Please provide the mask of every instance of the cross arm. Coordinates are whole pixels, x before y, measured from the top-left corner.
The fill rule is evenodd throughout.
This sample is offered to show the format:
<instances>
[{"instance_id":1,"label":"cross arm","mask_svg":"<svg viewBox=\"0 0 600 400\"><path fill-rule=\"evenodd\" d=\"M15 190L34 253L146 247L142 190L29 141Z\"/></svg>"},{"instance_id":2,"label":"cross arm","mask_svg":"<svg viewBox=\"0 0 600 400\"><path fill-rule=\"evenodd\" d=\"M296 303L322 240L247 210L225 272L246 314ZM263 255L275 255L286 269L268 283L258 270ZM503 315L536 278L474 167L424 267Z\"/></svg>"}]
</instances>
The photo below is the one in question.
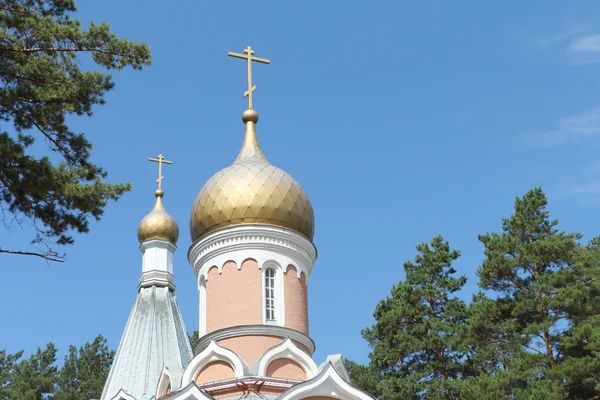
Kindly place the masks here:
<instances>
[{"instance_id":1,"label":"cross arm","mask_svg":"<svg viewBox=\"0 0 600 400\"><path fill-rule=\"evenodd\" d=\"M172 161L168 161L168 160L152 158L148 158L149 161L158 162L165 164L172 164Z\"/></svg>"},{"instance_id":2,"label":"cross arm","mask_svg":"<svg viewBox=\"0 0 600 400\"><path fill-rule=\"evenodd\" d=\"M246 55L233 52L228 52L228 55L234 57L243 59L247 60L249 59L252 61L260 62L261 63L270 64L270 60L265 59Z\"/></svg>"}]
</instances>

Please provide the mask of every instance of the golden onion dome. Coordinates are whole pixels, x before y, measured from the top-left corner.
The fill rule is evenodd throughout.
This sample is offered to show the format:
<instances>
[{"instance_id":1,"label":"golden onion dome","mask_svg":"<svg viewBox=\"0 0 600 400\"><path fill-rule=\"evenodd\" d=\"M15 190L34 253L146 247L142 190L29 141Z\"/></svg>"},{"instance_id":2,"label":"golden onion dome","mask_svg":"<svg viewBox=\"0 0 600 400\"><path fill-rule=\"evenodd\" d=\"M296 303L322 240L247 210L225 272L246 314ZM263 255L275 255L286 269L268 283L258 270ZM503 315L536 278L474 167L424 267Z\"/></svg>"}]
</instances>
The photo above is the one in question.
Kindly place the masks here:
<instances>
[{"instance_id":1,"label":"golden onion dome","mask_svg":"<svg viewBox=\"0 0 600 400\"><path fill-rule=\"evenodd\" d=\"M162 200L164 193L161 189L155 190L156 201L155 205L151 212L144 217L139 223L137 232L139 242L141 243L155 239L168 241L175 245L177 242L179 234L179 228L174 218L167 213L163 205Z\"/></svg>"},{"instance_id":2,"label":"golden onion dome","mask_svg":"<svg viewBox=\"0 0 600 400\"><path fill-rule=\"evenodd\" d=\"M290 229L312 239L314 232L314 214L309 198L297 181L284 171L270 164L260 149L256 136L255 125L258 121L258 114L253 110L246 110L242 115L242 119L246 126L245 136L241 151L232 165L218 172L209 179L197 195L192 209L190 223L191 238L193 242L208 233L224 227L247 224L268 224Z\"/></svg>"}]
</instances>

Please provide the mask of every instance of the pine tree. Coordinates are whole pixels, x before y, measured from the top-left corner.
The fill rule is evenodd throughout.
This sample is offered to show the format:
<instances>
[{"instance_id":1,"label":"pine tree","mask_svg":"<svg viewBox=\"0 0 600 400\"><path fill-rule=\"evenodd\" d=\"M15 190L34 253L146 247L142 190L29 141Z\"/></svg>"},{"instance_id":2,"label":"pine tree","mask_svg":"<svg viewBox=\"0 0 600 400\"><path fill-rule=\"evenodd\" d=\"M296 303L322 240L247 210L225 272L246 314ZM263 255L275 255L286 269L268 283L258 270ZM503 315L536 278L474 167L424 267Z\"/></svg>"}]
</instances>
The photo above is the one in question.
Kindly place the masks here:
<instances>
[{"instance_id":1,"label":"pine tree","mask_svg":"<svg viewBox=\"0 0 600 400\"><path fill-rule=\"evenodd\" d=\"M22 357L23 351L21 351L15 354L9 354L4 350L0 350L0 400L4 400L9 399L8 394L8 388L11 381L13 377L13 373L15 366L16 362Z\"/></svg>"},{"instance_id":2,"label":"pine tree","mask_svg":"<svg viewBox=\"0 0 600 400\"><path fill-rule=\"evenodd\" d=\"M559 349L563 359L554 373L556 379L565 379L569 399L587 399L600 398L600 237L595 237L582 250L580 262L574 265L575 280L565 291L564 299L568 302L566 309L569 317L569 326L562 336Z\"/></svg>"},{"instance_id":3,"label":"pine tree","mask_svg":"<svg viewBox=\"0 0 600 400\"><path fill-rule=\"evenodd\" d=\"M54 365L56 360L56 349L51 342L44 350L40 349L29 358L18 362L23 352L12 355L7 355L5 351L0 352L0 400L43 400L53 393L57 375L57 367Z\"/></svg>"},{"instance_id":4,"label":"pine tree","mask_svg":"<svg viewBox=\"0 0 600 400\"><path fill-rule=\"evenodd\" d=\"M2 0L0 4L0 29L2 33L0 48L0 119L4 122L0 130L0 205L5 224L28 222L36 230L32 243L44 243L47 248L26 251L0 247L0 253L21 254L39 256L51 261L62 261L64 257L48 245L53 241L60 245L74 243L72 232L87 232L90 218L99 219L108 201L117 199L130 188L130 184L109 184L105 182L106 172L90 160L91 144L83 134L72 132L65 119L70 115L92 115L92 107L104 103L104 95L115 86L110 75L100 71L82 71L80 56L86 53L95 64L108 70L129 67L140 69L151 62L150 47L116 37L107 23L91 24L86 30L70 15L76 11L75 0ZM50 146L46 155L33 155L31 149L37 136Z\"/></svg>"},{"instance_id":5,"label":"pine tree","mask_svg":"<svg viewBox=\"0 0 600 400\"><path fill-rule=\"evenodd\" d=\"M74 346L70 346L69 353L65 358L63 366L59 369L56 363L56 349L52 343L48 344L44 350L39 349L27 359L22 359L23 351L13 354L8 354L5 350L0 350L0 400L86 400L100 398L104 384L108 376L115 352L109 349L105 338L100 335L91 343L87 343L78 349Z\"/></svg>"},{"instance_id":6,"label":"pine tree","mask_svg":"<svg viewBox=\"0 0 600 400\"><path fill-rule=\"evenodd\" d=\"M450 264L459 257L459 251L451 250L448 243L440 235L431 239L431 244L423 243L417 246L418 253L414 263L409 261L404 264L406 280L394 285L390 296L377 305L374 315L376 322L372 327L363 330L363 336L373 349L370 354L371 366L349 369L356 384L368 381L367 387L377 381L381 400L402 399L459 399L458 380L464 375L463 360L467 350L463 343L463 329L468 316L466 304L454 295L467 283L465 276L455 277L456 270ZM374 372L380 379L373 376Z\"/></svg>"},{"instance_id":7,"label":"pine tree","mask_svg":"<svg viewBox=\"0 0 600 400\"><path fill-rule=\"evenodd\" d=\"M594 249L587 254L578 242L582 236L578 233L565 233L557 229L558 221L549 219L546 196L539 187L516 199L514 216L503 220L502 234L490 233L479 237L485 248L486 258L478 271L481 287L499 294L495 300L484 300L478 311L474 310L471 322L479 337L479 350L501 355L491 363L492 375L504 373L512 382L512 394L517 398L540 399L562 399L568 397L569 382L582 381L573 377L574 369L568 370L567 365L575 363L582 355L568 354L568 349L575 351L583 335L590 332L590 316L598 311L597 284L598 251ZM596 351L595 345L585 347L591 355ZM569 344L568 336L573 338Z\"/></svg>"},{"instance_id":8,"label":"pine tree","mask_svg":"<svg viewBox=\"0 0 600 400\"><path fill-rule=\"evenodd\" d=\"M56 392L51 400L83 400L96 399L100 398L105 383L113 361L115 352L108 348L106 339L102 335L98 335L92 343L87 343L78 350L75 346L71 345L69 349L69 353L65 358L63 366L58 375Z\"/></svg>"}]
</instances>

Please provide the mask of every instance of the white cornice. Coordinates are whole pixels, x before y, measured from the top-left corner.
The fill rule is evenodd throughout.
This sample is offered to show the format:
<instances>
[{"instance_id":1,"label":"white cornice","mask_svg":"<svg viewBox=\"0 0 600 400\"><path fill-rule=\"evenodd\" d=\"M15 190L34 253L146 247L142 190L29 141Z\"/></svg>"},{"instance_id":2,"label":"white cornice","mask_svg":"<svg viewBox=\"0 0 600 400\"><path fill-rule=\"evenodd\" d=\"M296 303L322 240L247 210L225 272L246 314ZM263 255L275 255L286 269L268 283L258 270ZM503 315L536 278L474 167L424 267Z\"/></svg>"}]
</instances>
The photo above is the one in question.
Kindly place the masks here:
<instances>
[{"instance_id":1,"label":"white cornice","mask_svg":"<svg viewBox=\"0 0 600 400\"><path fill-rule=\"evenodd\" d=\"M170 273L165 271L155 270L150 270L152 271L143 272L139 279L140 283L138 287L138 291L139 290L144 287L149 287L153 286L162 287L169 287L170 291L175 291L175 285L173 284L174 276Z\"/></svg>"},{"instance_id":2,"label":"white cornice","mask_svg":"<svg viewBox=\"0 0 600 400\"><path fill-rule=\"evenodd\" d=\"M302 271L309 276L317 256L316 248L312 242L305 237L293 231L273 226L255 224L251 225L232 226L220 229L205 236L193 243L188 252L188 260L193 267L196 275L207 277L208 269L216 265L220 272L223 265L228 261L235 261L239 269L242 262L249 258L256 259L261 269L263 264L271 259L278 262L284 267L290 264L295 266L299 276Z\"/></svg>"},{"instance_id":3,"label":"white cornice","mask_svg":"<svg viewBox=\"0 0 600 400\"><path fill-rule=\"evenodd\" d=\"M168 241L156 239L154 239L141 243L140 246L140 251L143 252L147 249L150 248L164 248L174 253L177 248L177 246Z\"/></svg>"},{"instance_id":4,"label":"white cornice","mask_svg":"<svg viewBox=\"0 0 600 400\"><path fill-rule=\"evenodd\" d=\"M196 354L202 352L213 341L218 342L227 338L243 336L267 336L284 338L288 338L304 345L309 352L309 354L313 354L315 350L315 345L312 339L303 333L289 328L273 325L241 325L220 329L212 332L199 338L194 350Z\"/></svg>"}]
</instances>

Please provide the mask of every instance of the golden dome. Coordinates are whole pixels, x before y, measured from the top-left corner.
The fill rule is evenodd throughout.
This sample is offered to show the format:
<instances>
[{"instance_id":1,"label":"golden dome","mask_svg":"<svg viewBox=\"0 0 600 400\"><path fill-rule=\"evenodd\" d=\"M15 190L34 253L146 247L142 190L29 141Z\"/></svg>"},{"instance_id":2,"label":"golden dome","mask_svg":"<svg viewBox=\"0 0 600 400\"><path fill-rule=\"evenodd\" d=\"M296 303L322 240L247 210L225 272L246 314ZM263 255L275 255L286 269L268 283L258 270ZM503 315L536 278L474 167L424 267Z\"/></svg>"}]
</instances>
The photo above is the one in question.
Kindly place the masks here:
<instances>
[{"instance_id":1,"label":"golden dome","mask_svg":"<svg viewBox=\"0 0 600 400\"><path fill-rule=\"evenodd\" d=\"M177 242L179 234L179 229L175 220L166 211L163 205L162 200L164 193L161 189L155 190L156 201L155 205L151 212L140 221L137 232L139 242L142 243L153 239L164 240L168 241L175 245Z\"/></svg>"},{"instance_id":2,"label":"golden dome","mask_svg":"<svg viewBox=\"0 0 600 400\"><path fill-rule=\"evenodd\" d=\"M190 227L192 242L210 232L227 226L247 224L269 224L291 229L312 240L314 231L314 214L309 198L297 181L284 171L270 164L260 149L256 135L255 124L258 120L258 114L253 110L246 110L241 117L246 125L246 131L242 149L232 165L218 172L208 180L197 195L191 214Z\"/></svg>"}]
</instances>

